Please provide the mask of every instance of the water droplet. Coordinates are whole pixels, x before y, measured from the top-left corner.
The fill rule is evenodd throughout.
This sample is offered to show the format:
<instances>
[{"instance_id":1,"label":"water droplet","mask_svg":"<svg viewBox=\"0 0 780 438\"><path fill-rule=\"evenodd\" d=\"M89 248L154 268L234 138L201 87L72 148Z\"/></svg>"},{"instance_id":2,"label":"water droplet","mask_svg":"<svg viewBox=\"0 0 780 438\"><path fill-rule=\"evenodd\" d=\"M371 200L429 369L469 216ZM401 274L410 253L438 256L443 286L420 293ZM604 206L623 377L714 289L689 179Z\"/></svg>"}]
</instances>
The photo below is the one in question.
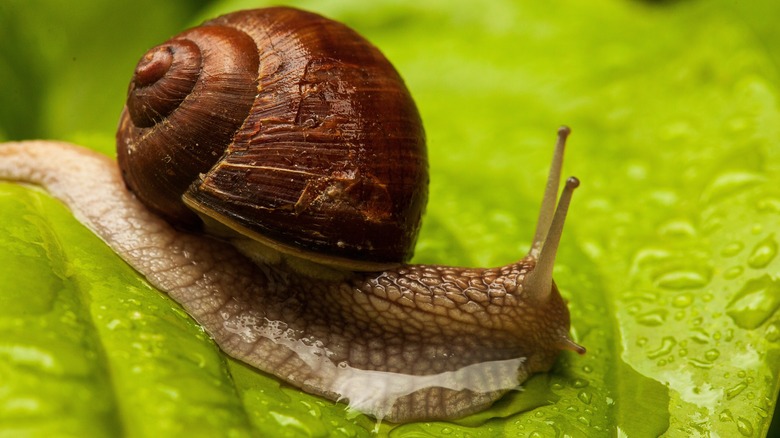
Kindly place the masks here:
<instances>
[{"instance_id":1,"label":"water droplet","mask_svg":"<svg viewBox=\"0 0 780 438\"><path fill-rule=\"evenodd\" d=\"M719 419L722 421L733 421L733 415L729 409L726 409L720 414Z\"/></svg>"},{"instance_id":2,"label":"water droplet","mask_svg":"<svg viewBox=\"0 0 780 438\"><path fill-rule=\"evenodd\" d=\"M719 229L723 227L725 221L722 215L717 213L705 217L701 225L701 229L704 235L708 235L712 234Z\"/></svg>"},{"instance_id":3,"label":"water droplet","mask_svg":"<svg viewBox=\"0 0 780 438\"><path fill-rule=\"evenodd\" d=\"M649 359L655 359L670 353L676 344L676 340L672 337L667 336L662 339L661 345L658 349L651 351L646 354Z\"/></svg>"},{"instance_id":4,"label":"water droplet","mask_svg":"<svg viewBox=\"0 0 780 438\"><path fill-rule=\"evenodd\" d=\"M668 311L664 309L657 309L638 316L637 318L637 322L643 325L650 326L658 326L662 325L665 321L668 314Z\"/></svg>"},{"instance_id":5,"label":"water droplet","mask_svg":"<svg viewBox=\"0 0 780 438\"><path fill-rule=\"evenodd\" d=\"M693 300L693 296L689 293L683 293L677 296L672 300L672 305L679 308L683 308L688 306L692 304Z\"/></svg>"},{"instance_id":6,"label":"water droplet","mask_svg":"<svg viewBox=\"0 0 780 438\"><path fill-rule=\"evenodd\" d=\"M720 353L717 349L712 349L705 352L705 359L711 362L715 361L718 357L719 357Z\"/></svg>"},{"instance_id":7,"label":"water droplet","mask_svg":"<svg viewBox=\"0 0 780 438\"><path fill-rule=\"evenodd\" d=\"M445 427L441 429L440 432L443 435L448 435L453 433L454 429L453 429L450 427Z\"/></svg>"},{"instance_id":8,"label":"water droplet","mask_svg":"<svg viewBox=\"0 0 780 438\"><path fill-rule=\"evenodd\" d=\"M708 272L691 270L682 270L680 271L674 271L665 273L657 277L655 280L656 285L663 288L679 290L682 289L691 289L703 287L710 281L710 273Z\"/></svg>"},{"instance_id":9,"label":"water droplet","mask_svg":"<svg viewBox=\"0 0 780 438\"><path fill-rule=\"evenodd\" d=\"M674 191L666 190L654 190L649 192L649 197L653 200L659 204L663 206L670 206L674 205L678 202L679 196Z\"/></svg>"},{"instance_id":10,"label":"water droplet","mask_svg":"<svg viewBox=\"0 0 780 438\"><path fill-rule=\"evenodd\" d=\"M738 277L744 272L744 268L741 266L734 266L729 268L724 271L723 276L726 279L730 280L734 279Z\"/></svg>"},{"instance_id":11,"label":"water droplet","mask_svg":"<svg viewBox=\"0 0 780 438\"><path fill-rule=\"evenodd\" d=\"M748 281L732 300L727 307L727 313L734 321L739 326L746 329L755 329L766 321L780 306L780 284L767 274L764 276Z\"/></svg>"},{"instance_id":12,"label":"water droplet","mask_svg":"<svg viewBox=\"0 0 780 438\"><path fill-rule=\"evenodd\" d=\"M646 337L641 337L637 339L636 344L637 346L641 347L647 344L648 340Z\"/></svg>"},{"instance_id":13,"label":"water droplet","mask_svg":"<svg viewBox=\"0 0 780 438\"><path fill-rule=\"evenodd\" d=\"M713 365L711 362L707 362L699 359L693 358L692 358L688 360L689 364L702 369L709 369L713 367Z\"/></svg>"},{"instance_id":14,"label":"water droplet","mask_svg":"<svg viewBox=\"0 0 780 438\"><path fill-rule=\"evenodd\" d=\"M586 365L582 367L583 372L587 373L591 373L593 370L592 366Z\"/></svg>"},{"instance_id":15,"label":"water droplet","mask_svg":"<svg viewBox=\"0 0 780 438\"><path fill-rule=\"evenodd\" d=\"M578 399L584 403L589 405L591 403L592 397L591 393L587 391L582 391L578 393Z\"/></svg>"},{"instance_id":16,"label":"water droplet","mask_svg":"<svg viewBox=\"0 0 780 438\"><path fill-rule=\"evenodd\" d=\"M744 249L744 245L740 242L733 242L728 244L722 249L720 254L724 257L732 257L738 254Z\"/></svg>"},{"instance_id":17,"label":"water droplet","mask_svg":"<svg viewBox=\"0 0 780 438\"><path fill-rule=\"evenodd\" d=\"M700 344L705 344L709 342L709 335L703 328L699 327L694 327L696 328L691 329L691 334L690 339Z\"/></svg>"},{"instance_id":18,"label":"water droplet","mask_svg":"<svg viewBox=\"0 0 780 438\"><path fill-rule=\"evenodd\" d=\"M774 198L768 198L759 201L756 206L758 211L764 213L776 213L780 212L780 199Z\"/></svg>"},{"instance_id":19,"label":"water droplet","mask_svg":"<svg viewBox=\"0 0 780 438\"><path fill-rule=\"evenodd\" d=\"M752 436L754 431L752 424L748 420L743 417L738 417L737 422L737 427L740 433L744 436Z\"/></svg>"},{"instance_id":20,"label":"water droplet","mask_svg":"<svg viewBox=\"0 0 780 438\"><path fill-rule=\"evenodd\" d=\"M715 179L704 191L702 196L705 202L710 202L715 201L721 198L733 195L765 180L763 176L754 173L734 171L722 174Z\"/></svg>"},{"instance_id":21,"label":"water droplet","mask_svg":"<svg viewBox=\"0 0 780 438\"><path fill-rule=\"evenodd\" d=\"M658 299L658 294L653 292L643 291L630 291L626 292L622 295L622 299L627 302L643 301L646 302L656 302Z\"/></svg>"},{"instance_id":22,"label":"water droplet","mask_svg":"<svg viewBox=\"0 0 780 438\"><path fill-rule=\"evenodd\" d=\"M730 388L726 391L726 396L729 401L738 395L749 386L746 382L741 382L736 385Z\"/></svg>"},{"instance_id":23,"label":"water droplet","mask_svg":"<svg viewBox=\"0 0 780 438\"><path fill-rule=\"evenodd\" d=\"M68 325L76 326L78 323L79 319L74 312L70 310L65 310L67 311L64 311L60 318L60 320L63 324Z\"/></svg>"},{"instance_id":24,"label":"water droplet","mask_svg":"<svg viewBox=\"0 0 780 438\"><path fill-rule=\"evenodd\" d=\"M680 357L684 357L687 356L688 352L688 350L683 348L684 349L680 349L678 353Z\"/></svg>"},{"instance_id":25,"label":"water droplet","mask_svg":"<svg viewBox=\"0 0 780 438\"><path fill-rule=\"evenodd\" d=\"M757 244L753 249L748 259L748 265L755 269L759 269L765 267L777 256L778 246L773 234L772 234Z\"/></svg>"},{"instance_id":26,"label":"water droplet","mask_svg":"<svg viewBox=\"0 0 780 438\"><path fill-rule=\"evenodd\" d=\"M322 414L317 404L307 403L309 402L303 401L299 401L300 404L304 406L304 410L310 415L313 417L317 418L321 418Z\"/></svg>"},{"instance_id":27,"label":"water droplet","mask_svg":"<svg viewBox=\"0 0 780 438\"><path fill-rule=\"evenodd\" d=\"M589 419L583 416L579 416L581 417L578 417L578 421L583 424L587 426L590 426L591 423Z\"/></svg>"},{"instance_id":28,"label":"water droplet","mask_svg":"<svg viewBox=\"0 0 780 438\"><path fill-rule=\"evenodd\" d=\"M673 238L679 238L692 237L696 235L696 229L690 222L682 220L673 220L661 226L658 233L662 236Z\"/></svg>"},{"instance_id":29,"label":"water droplet","mask_svg":"<svg viewBox=\"0 0 780 438\"><path fill-rule=\"evenodd\" d=\"M648 170L644 164L640 163L630 163L625 170L627 174L630 178L638 180L642 180L646 179Z\"/></svg>"},{"instance_id":30,"label":"water droplet","mask_svg":"<svg viewBox=\"0 0 780 438\"><path fill-rule=\"evenodd\" d=\"M584 388L588 386L590 382L584 379L577 378L572 382L572 386L575 388Z\"/></svg>"},{"instance_id":31,"label":"water droplet","mask_svg":"<svg viewBox=\"0 0 780 438\"><path fill-rule=\"evenodd\" d=\"M633 269L639 269L648 264L653 264L668 259L672 254L667 250L654 247L647 247L636 252L632 261Z\"/></svg>"},{"instance_id":32,"label":"water droplet","mask_svg":"<svg viewBox=\"0 0 780 438\"><path fill-rule=\"evenodd\" d=\"M780 337L780 322L774 321L768 325L765 334L766 339L771 342L777 342Z\"/></svg>"},{"instance_id":33,"label":"water droplet","mask_svg":"<svg viewBox=\"0 0 780 438\"><path fill-rule=\"evenodd\" d=\"M111 321L106 324L106 328L110 330L114 330L118 328L122 325L122 320L118 319L112 319Z\"/></svg>"},{"instance_id":34,"label":"water droplet","mask_svg":"<svg viewBox=\"0 0 780 438\"><path fill-rule=\"evenodd\" d=\"M738 375L739 378L745 378L746 376L746 372L744 370L740 370L737 375Z\"/></svg>"}]
</instances>

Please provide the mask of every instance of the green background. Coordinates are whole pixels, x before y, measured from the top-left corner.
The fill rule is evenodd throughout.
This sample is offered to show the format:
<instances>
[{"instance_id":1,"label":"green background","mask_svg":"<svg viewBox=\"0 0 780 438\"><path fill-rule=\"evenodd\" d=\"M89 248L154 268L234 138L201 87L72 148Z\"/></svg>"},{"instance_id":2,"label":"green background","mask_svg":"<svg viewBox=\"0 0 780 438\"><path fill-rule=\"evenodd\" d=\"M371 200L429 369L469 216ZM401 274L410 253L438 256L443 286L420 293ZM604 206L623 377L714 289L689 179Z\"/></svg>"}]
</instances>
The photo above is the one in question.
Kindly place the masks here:
<instances>
[{"instance_id":1,"label":"green background","mask_svg":"<svg viewBox=\"0 0 780 438\"><path fill-rule=\"evenodd\" d=\"M554 274L571 306L574 336L589 349L585 356L564 353L551 373L534 377L487 412L451 423L382 424L378 432L395 436L765 436L775 407L780 367L780 261L777 257L780 210L780 114L778 107L780 51L780 3L773 1L496 1L355 1L285 2L346 22L380 47L402 73L420 108L428 135L432 193L414 261L477 266L499 265L521 257L528 249L557 125L565 123L573 128L564 169L584 182L575 195ZM160 436L257 436L282 431L291 436L368 436L375 425L370 418L346 413L342 406L301 393L224 356L178 306L151 288L57 203L37 190L0 182L0 436ZM131 72L145 50L185 28L221 13L265 4L258 1L72 2L4 0L0 5L0 139L52 138L78 142L113 156L113 136Z\"/></svg>"}]
</instances>

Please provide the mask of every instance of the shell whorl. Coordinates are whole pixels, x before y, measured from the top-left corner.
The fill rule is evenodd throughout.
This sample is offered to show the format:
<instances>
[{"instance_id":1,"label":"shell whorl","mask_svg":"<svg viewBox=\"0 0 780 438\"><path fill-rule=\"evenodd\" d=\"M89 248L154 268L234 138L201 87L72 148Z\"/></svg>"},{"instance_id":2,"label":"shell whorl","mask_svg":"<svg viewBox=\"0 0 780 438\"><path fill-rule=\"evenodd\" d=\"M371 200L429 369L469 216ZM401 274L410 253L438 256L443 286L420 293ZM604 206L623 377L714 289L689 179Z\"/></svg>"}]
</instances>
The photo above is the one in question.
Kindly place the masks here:
<instances>
[{"instance_id":1,"label":"shell whorl","mask_svg":"<svg viewBox=\"0 0 780 438\"><path fill-rule=\"evenodd\" d=\"M346 26L318 15L289 8L273 8L228 14L185 32L148 52L136 68L117 136L118 158L126 183L145 205L179 227L198 228L203 218L295 254L316 253L337 260L332 264L349 267L352 259L368 269L405 262L411 257L427 199L428 177L424 133L418 112L399 74L376 48Z\"/></svg>"},{"instance_id":2,"label":"shell whorl","mask_svg":"<svg viewBox=\"0 0 780 438\"><path fill-rule=\"evenodd\" d=\"M178 200L200 173L207 172L219 159L250 111L257 87L258 58L254 42L242 32L229 28L200 27L185 32L150 50L142 59L136 69L129 89L127 106L121 118L117 138L118 161L127 185L145 205L171 222L182 227L192 227L199 223L198 217ZM214 47L223 47L218 52Z\"/></svg>"}]
</instances>

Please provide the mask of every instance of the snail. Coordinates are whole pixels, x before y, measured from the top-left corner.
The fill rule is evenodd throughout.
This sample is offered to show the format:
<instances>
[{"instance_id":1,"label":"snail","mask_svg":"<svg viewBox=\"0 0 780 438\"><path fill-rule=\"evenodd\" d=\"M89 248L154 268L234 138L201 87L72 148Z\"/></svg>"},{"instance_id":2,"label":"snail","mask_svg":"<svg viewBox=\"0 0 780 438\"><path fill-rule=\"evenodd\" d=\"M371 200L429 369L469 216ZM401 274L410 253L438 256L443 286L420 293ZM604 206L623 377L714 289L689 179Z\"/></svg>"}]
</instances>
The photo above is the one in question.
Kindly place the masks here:
<instances>
[{"instance_id":1,"label":"snail","mask_svg":"<svg viewBox=\"0 0 780 438\"><path fill-rule=\"evenodd\" d=\"M570 313L552 278L553 265L576 178L569 178L555 207L568 128L560 128L531 251L520 260L497 268L467 268L409 264L427 199L427 160L423 128L417 109L401 77L377 49L345 25L298 9L280 7L230 13L193 28L150 50L137 64L117 132L117 161L75 145L50 140L0 144L0 178L40 185L71 208L76 218L95 233L154 286L172 297L208 332L224 352L308 392L348 403L350 407L390 422L457 418L486 408L533 373L549 371L561 350L586 351L569 337Z\"/></svg>"}]
</instances>

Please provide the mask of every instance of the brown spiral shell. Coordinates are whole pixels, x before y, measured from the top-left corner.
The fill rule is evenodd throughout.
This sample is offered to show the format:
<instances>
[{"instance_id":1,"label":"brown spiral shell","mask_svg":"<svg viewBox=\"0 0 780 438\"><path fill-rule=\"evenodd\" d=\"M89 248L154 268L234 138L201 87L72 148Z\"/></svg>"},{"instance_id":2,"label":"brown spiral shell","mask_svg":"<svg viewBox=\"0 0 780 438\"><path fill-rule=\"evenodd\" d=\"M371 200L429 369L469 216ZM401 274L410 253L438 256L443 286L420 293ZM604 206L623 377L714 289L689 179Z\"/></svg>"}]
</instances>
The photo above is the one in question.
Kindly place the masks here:
<instances>
[{"instance_id":1,"label":"brown spiral shell","mask_svg":"<svg viewBox=\"0 0 780 438\"><path fill-rule=\"evenodd\" d=\"M118 161L127 186L145 205L178 227L191 229L216 223L284 251L354 269L372 269L404 262L411 257L427 199L428 174L424 133L419 114L400 76L378 49L343 24L297 9L282 7L230 13L184 32L148 52L137 65L117 134Z\"/></svg>"}]
</instances>

